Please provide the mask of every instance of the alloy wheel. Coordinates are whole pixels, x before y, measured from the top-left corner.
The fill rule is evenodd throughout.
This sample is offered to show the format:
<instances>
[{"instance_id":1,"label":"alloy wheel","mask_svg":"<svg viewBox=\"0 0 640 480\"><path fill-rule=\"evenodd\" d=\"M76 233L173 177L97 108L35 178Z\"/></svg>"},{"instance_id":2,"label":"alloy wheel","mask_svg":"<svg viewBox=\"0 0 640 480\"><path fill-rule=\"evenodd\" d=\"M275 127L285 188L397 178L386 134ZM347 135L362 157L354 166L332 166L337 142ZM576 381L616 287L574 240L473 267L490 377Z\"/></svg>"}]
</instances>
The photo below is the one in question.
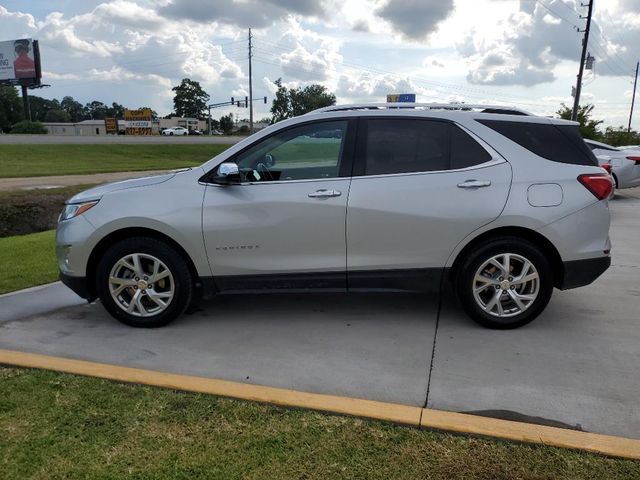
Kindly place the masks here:
<instances>
[{"instance_id":1,"label":"alloy wheel","mask_svg":"<svg viewBox=\"0 0 640 480\"><path fill-rule=\"evenodd\" d=\"M175 291L175 282L172 274L166 264L156 257L145 253L130 253L119 259L113 266L110 272L108 280L109 291L113 300L123 311L134 316L143 317L155 316L167 309L174 297Z\"/></svg>"},{"instance_id":2,"label":"alloy wheel","mask_svg":"<svg viewBox=\"0 0 640 480\"><path fill-rule=\"evenodd\" d=\"M521 314L531 306L537 298L540 290L540 276L534 264L522 255L511 253L503 253L493 256L481 264L473 277L473 296L479 306L490 315L502 318L511 317Z\"/></svg>"}]
</instances>

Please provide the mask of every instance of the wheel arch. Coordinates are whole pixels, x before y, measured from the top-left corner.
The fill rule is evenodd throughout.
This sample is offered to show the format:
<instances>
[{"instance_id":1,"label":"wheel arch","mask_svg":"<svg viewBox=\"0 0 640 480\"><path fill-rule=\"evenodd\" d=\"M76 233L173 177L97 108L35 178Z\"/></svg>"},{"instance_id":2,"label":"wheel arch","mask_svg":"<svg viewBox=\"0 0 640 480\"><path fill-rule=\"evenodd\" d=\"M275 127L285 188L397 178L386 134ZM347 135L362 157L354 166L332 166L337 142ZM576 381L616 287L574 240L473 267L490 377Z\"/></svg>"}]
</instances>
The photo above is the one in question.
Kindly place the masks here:
<instances>
[{"instance_id":1,"label":"wheel arch","mask_svg":"<svg viewBox=\"0 0 640 480\"><path fill-rule=\"evenodd\" d=\"M194 281L198 281L199 275L193 261L187 252L179 243L169 236L154 229L142 227L127 227L111 232L99 241L93 249L88 259L86 273L88 293L90 301L97 298L97 293L96 276L98 264L104 253L114 244L122 240L135 237L146 237L156 239L165 243L175 250L183 259L187 265Z\"/></svg>"},{"instance_id":2,"label":"wheel arch","mask_svg":"<svg viewBox=\"0 0 640 480\"><path fill-rule=\"evenodd\" d=\"M544 255L550 260L550 265L553 273L554 287L560 285L564 277L564 267L561 256L556 248L548 238L541 234L528 228L522 227L511 226L496 228L482 233L467 243L457 255L451 267L451 279L455 279L461 265L468 254L482 244L494 239L507 236L512 237L518 237L528 241L539 247Z\"/></svg>"}]
</instances>

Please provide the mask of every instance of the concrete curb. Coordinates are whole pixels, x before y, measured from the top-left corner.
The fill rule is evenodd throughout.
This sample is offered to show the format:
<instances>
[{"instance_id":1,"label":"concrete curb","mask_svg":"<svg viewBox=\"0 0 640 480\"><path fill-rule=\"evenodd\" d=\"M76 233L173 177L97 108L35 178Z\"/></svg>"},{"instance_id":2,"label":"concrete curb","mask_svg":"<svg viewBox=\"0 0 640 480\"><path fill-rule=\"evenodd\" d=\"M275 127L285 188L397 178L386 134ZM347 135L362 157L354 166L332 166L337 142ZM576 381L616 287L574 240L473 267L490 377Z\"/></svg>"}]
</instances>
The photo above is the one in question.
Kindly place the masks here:
<instances>
[{"instance_id":1,"label":"concrete curb","mask_svg":"<svg viewBox=\"0 0 640 480\"><path fill-rule=\"evenodd\" d=\"M43 369L133 383L211 394L221 396L269 403L289 407L295 407L363 417L431 429L492 437L522 442L577 449L610 456L634 459L640 459L640 440L598 434L457 413L362 399L304 392L286 389L140 369L58 357L0 349L0 364L21 367Z\"/></svg>"},{"instance_id":2,"label":"concrete curb","mask_svg":"<svg viewBox=\"0 0 640 480\"><path fill-rule=\"evenodd\" d=\"M38 291L56 284L61 283L59 280L54 282L48 283L22 289L9 292L0 295L0 299L17 295L27 293Z\"/></svg>"}]
</instances>

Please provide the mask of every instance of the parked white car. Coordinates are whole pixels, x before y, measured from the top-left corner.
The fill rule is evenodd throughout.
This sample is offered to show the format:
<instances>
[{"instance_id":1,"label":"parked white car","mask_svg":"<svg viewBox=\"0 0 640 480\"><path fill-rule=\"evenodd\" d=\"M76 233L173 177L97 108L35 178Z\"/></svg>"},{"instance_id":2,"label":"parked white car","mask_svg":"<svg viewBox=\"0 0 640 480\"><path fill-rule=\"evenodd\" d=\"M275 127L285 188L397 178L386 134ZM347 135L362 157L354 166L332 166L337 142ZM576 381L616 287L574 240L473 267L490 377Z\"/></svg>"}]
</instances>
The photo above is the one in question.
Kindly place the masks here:
<instances>
[{"instance_id":1,"label":"parked white car","mask_svg":"<svg viewBox=\"0 0 640 480\"><path fill-rule=\"evenodd\" d=\"M612 169L612 174L616 189L622 189L640 186L640 149L625 149L598 142L591 140L584 140L598 160L600 165L607 163L611 165Z\"/></svg>"},{"instance_id":2,"label":"parked white car","mask_svg":"<svg viewBox=\"0 0 640 480\"><path fill-rule=\"evenodd\" d=\"M178 126L176 127L171 127L166 129L162 131L162 135L169 136L178 135L176 136L183 135L189 135L189 131L186 128Z\"/></svg>"},{"instance_id":3,"label":"parked white car","mask_svg":"<svg viewBox=\"0 0 640 480\"><path fill-rule=\"evenodd\" d=\"M491 328L514 328L530 322L544 310L555 288L566 289L589 285L611 265L608 198L613 187L610 178L583 141L576 122L519 114L503 107L395 103L332 106L274 124L241 141L198 168L98 186L74 196L66 205L57 228L57 252L62 281L85 299L100 298L104 307L117 319L131 326L158 327L175 319L197 296L244 291L426 291L453 288L467 314L479 323Z\"/></svg>"}]
</instances>

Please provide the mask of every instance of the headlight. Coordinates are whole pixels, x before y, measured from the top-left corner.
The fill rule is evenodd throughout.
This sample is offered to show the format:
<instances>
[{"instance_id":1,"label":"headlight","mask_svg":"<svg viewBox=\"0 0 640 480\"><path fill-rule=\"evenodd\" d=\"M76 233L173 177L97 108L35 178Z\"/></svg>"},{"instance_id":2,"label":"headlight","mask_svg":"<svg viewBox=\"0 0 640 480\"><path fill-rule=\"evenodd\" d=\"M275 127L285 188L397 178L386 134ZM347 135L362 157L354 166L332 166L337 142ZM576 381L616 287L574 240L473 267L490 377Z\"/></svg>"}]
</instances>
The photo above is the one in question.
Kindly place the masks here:
<instances>
[{"instance_id":1,"label":"headlight","mask_svg":"<svg viewBox=\"0 0 640 480\"><path fill-rule=\"evenodd\" d=\"M67 204L64 208L60 215L58 220L59 222L67 220L75 217L85 212L97 204L99 200L89 202L76 204Z\"/></svg>"}]
</instances>

